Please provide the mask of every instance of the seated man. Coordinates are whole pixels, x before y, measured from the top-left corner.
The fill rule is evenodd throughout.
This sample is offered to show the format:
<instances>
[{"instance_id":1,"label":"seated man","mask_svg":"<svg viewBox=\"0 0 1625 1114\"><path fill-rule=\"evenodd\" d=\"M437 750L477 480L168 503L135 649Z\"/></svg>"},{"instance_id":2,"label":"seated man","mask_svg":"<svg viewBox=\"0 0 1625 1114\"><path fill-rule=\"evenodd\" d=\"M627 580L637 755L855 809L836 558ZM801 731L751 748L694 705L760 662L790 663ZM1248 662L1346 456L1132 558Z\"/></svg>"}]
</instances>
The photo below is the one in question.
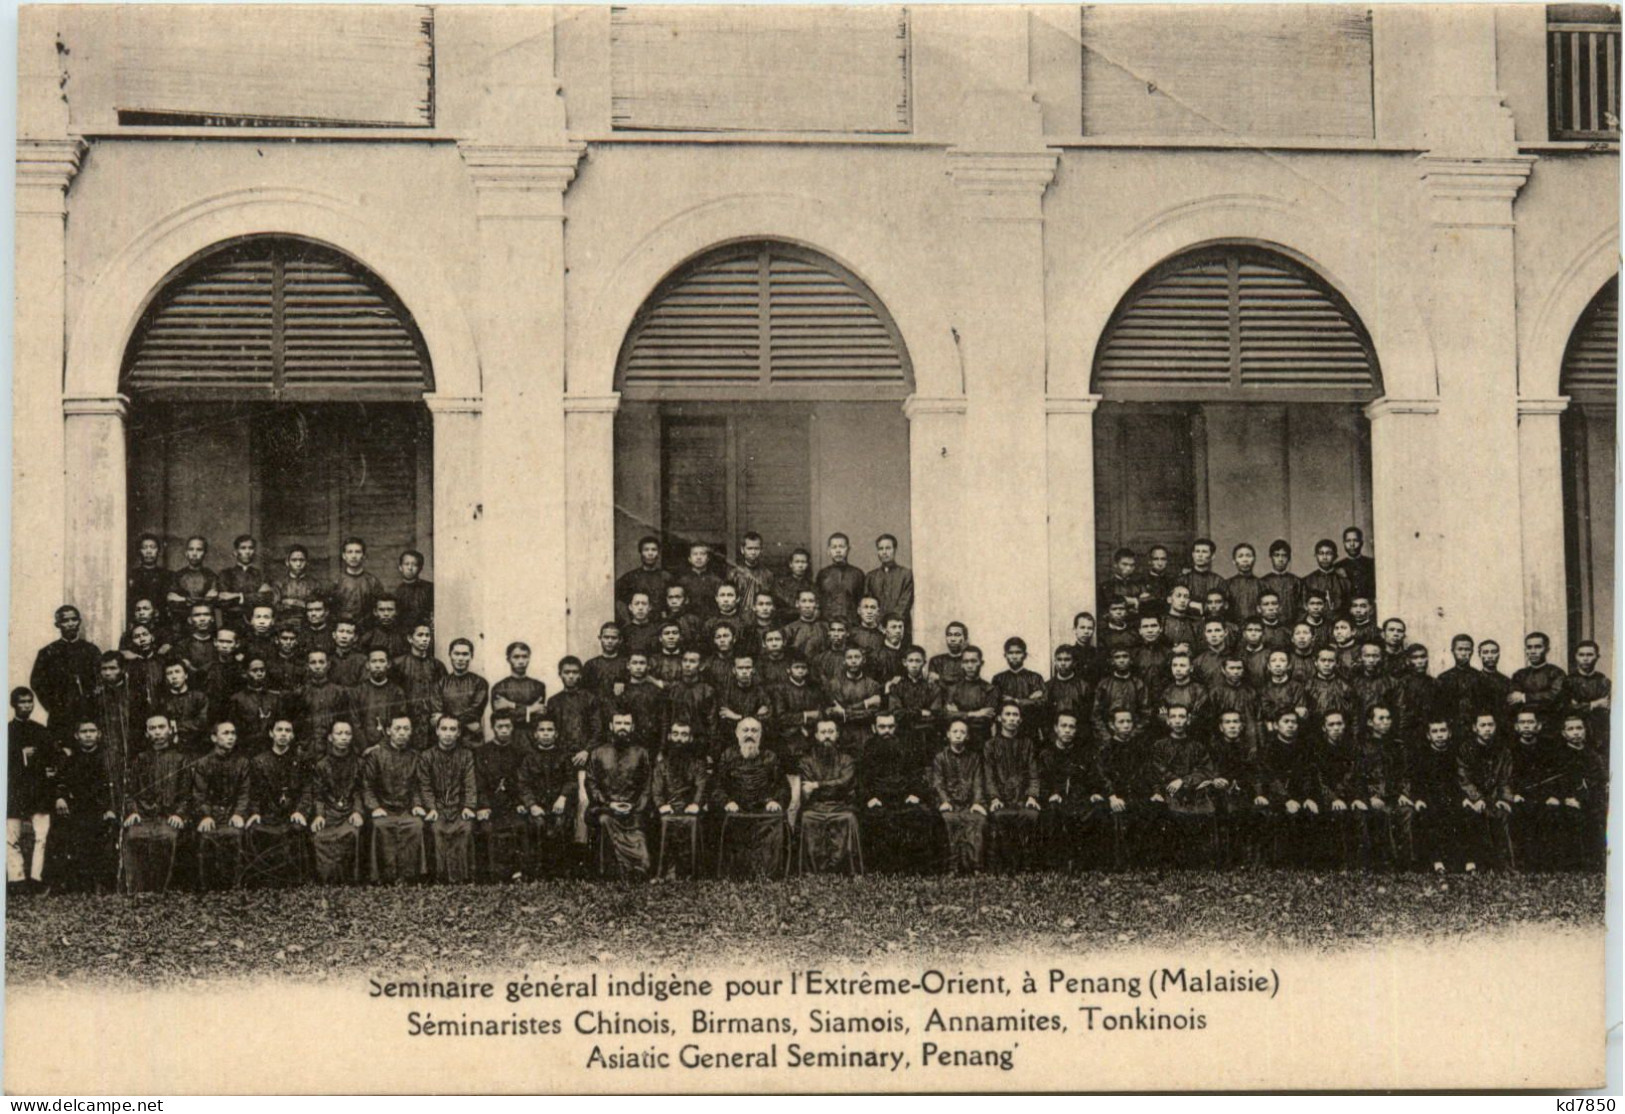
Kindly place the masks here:
<instances>
[{"instance_id":1,"label":"seated man","mask_svg":"<svg viewBox=\"0 0 1625 1114\"><path fill-rule=\"evenodd\" d=\"M600 840L607 841L619 878L636 881L646 880L650 869L650 858L644 826L651 796L652 762L647 750L636 742L634 714L618 708L610 716L608 742L595 748L587 760L585 781L590 814L597 825Z\"/></svg>"},{"instance_id":2,"label":"seated man","mask_svg":"<svg viewBox=\"0 0 1625 1114\"><path fill-rule=\"evenodd\" d=\"M946 746L937 753L932 763L930 779L938 810L947 828L950 867L961 873L971 873L981 870L983 864L987 821L987 795L981 755L968 749L972 729L966 719L956 716L949 720L946 732Z\"/></svg>"},{"instance_id":3,"label":"seated man","mask_svg":"<svg viewBox=\"0 0 1625 1114\"><path fill-rule=\"evenodd\" d=\"M856 768L853 757L839 748L841 729L834 719L822 716L815 724L814 745L800 758L800 866L803 872L821 873L844 869L855 874L862 874L862 861L855 807Z\"/></svg>"},{"instance_id":4,"label":"seated man","mask_svg":"<svg viewBox=\"0 0 1625 1114\"><path fill-rule=\"evenodd\" d=\"M192 765L192 805L197 817L197 884L199 889L234 888L241 882L242 834L249 811L249 789L247 760L236 752L237 728L229 719L215 723L210 735L212 750Z\"/></svg>"},{"instance_id":5,"label":"seated man","mask_svg":"<svg viewBox=\"0 0 1625 1114\"><path fill-rule=\"evenodd\" d=\"M1463 810L1456 806L1459 797L1457 749L1452 740L1449 719L1436 714L1427 725L1426 744L1414 751L1408 764L1405 795L1411 800L1413 849L1419 863L1430 864L1433 871L1439 874L1455 869L1460 861L1460 832Z\"/></svg>"},{"instance_id":6,"label":"seated man","mask_svg":"<svg viewBox=\"0 0 1625 1114\"><path fill-rule=\"evenodd\" d=\"M1160 811L1160 803L1155 799L1159 791L1147 745L1139 738L1136 711L1127 707L1117 707L1105 715L1111 730L1100 748L1098 761L1102 786L1112 818L1115 849L1114 862L1118 868L1137 865L1142 856L1141 845L1146 841L1149 825Z\"/></svg>"},{"instance_id":7,"label":"seated man","mask_svg":"<svg viewBox=\"0 0 1625 1114\"><path fill-rule=\"evenodd\" d=\"M1264 795L1261 769L1253 733L1249 730L1248 713L1232 707L1217 712L1217 729L1208 748L1214 774L1213 786L1219 825L1221 862L1227 865L1255 865L1261 860L1268 829L1268 800ZM1239 683L1242 669L1240 661L1232 655L1227 658L1231 683Z\"/></svg>"},{"instance_id":8,"label":"seated man","mask_svg":"<svg viewBox=\"0 0 1625 1114\"><path fill-rule=\"evenodd\" d=\"M1606 858L1605 835L1608 794L1606 751L1592 742L1589 732L1594 717L1586 711L1571 711L1564 718L1560 745L1552 759L1555 779L1547 805L1554 799L1559 800L1563 810L1557 825L1561 836L1560 853L1552 865L1557 869L1578 870L1598 870L1604 867Z\"/></svg>"},{"instance_id":9,"label":"seated man","mask_svg":"<svg viewBox=\"0 0 1625 1114\"><path fill-rule=\"evenodd\" d=\"M56 776L51 785L55 809L45 876L54 890L99 893L109 891L115 884L118 828L114 784L99 726L92 720L81 718L74 731L74 747L59 756Z\"/></svg>"},{"instance_id":10,"label":"seated man","mask_svg":"<svg viewBox=\"0 0 1625 1114\"><path fill-rule=\"evenodd\" d=\"M1402 763L1391 710L1385 703L1371 705L1366 714L1366 728L1358 741L1353 775L1348 788L1349 816L1358 863L1368 869L1379 860L1397 869L1404 862L1403 851L1409 844L1409 809L1399 810Z\"/></svg>"},{"instance_id":11,"label":"seated man","mask_svg":"<svg viewBox=\"0 0 1625 1114\"><path fill-rule=\"evenodd\" d=\"M659 860L655 867L662 876L674 876L682 870L692 877L699 872L700 821L710 775L707 755L687 721L679 719L668 725L664 747L655 761L651 794L660 825Z\"/></svg>"},{"instance_id":12,"label":"seated man","mask_svg":"<svg viewBox=\"0 0 1625 1114\"><path fill-rule=\"evenodd\" d=\"M1032 735L1024 730L1022 708L1014 699L1006 698L1001 702L994 736L984 746L983 763L995 865L999 870L1012 871L1026 869L1034 855L1039 813L1039 783L1037 761Z\"/></svg>"},{"instance_id":13,"label":"seated man","mask_svg":"<svg viewBox=\"0 0 1625 1114\"><path fill-rule=\"evenodd\" d=\"M528 816L527 833L528 846L525 873L532 878L563 875L570 870L574 861L574 836L573 813L578 797L577 773L570 754L560 745L557 722L545 711L532 725L532 743L521 763L518 776L520 801Z\"/></svg>"},{"instance_id":14,"label":"seated man","mask_svg":"<svg viewBox=\"0 0 1625 1114\"><path fill-rule=\"evenodd\" d=\"M419 756L417 770L419 801L423 809L423 820L432 836L434 876L437 881L460 884L473 878L473 826L479 801L473 753L463 745L461 724L456 716L443 713L435 720L435 745ZM401 715L410 723L410 716L403 711Z\"/></svg>"},{"instance_id":15,"label":"seated man","mask_svg":"<svg viewBox=\"0 0 1625 1114\"><path fill-rule=\"evenodd\" d=\"M1510 860L1493 852L1488 866L1537 872L1551 869L1560 841L1558 828L1562 818L1560 797L1554 796L1559 778L1554 761L1559 743L1553 743L1539 714L1527 706L1517 711L1513 721L1513 739L1504 756L1504 777L1500 797L1481 813L1488 818L1489 837L1496 850L1501 850L1501 837L1495 830L1499 822L1508 832L1512 853Z\"/></svg>"},{"instance_id":16,"label":"seated man","mask_svg":"<svg viewBox=\"0 0 1625 1114\"><path fill-rule=\"evenodd\" d=\"M1177 866L1209 866L1213 863L1216 840L1216 782L1219 776L1207 747L1190 733L1190 710L1182 704L1173 704L1166 709L1166 733L1152 744L1151 760L1163 800L1162 832L1164 861Z\"/></svg>"},{"instance_id":17,"label":"seated man","mask_svg":"<svg viewBox=\"0 0 1625 1114\"><path fill-rule=\"evenodd\" d=\"M525 755L525 744L515 724L520 713L512 708L504 708L491 714L492 740L473 752L479 797L476 813L475 846L478 877L484 881L516 880L521 877L526 839L526 810L520 794L519 771Z\"/></svg>"},{"instance_id":18,"label":"seated man","mask_svg":"<svg viewBox=\"0 0 1625 1114\"><path fill-rule=\"evenodd\" d=\"M790 786L775 752L761 750L763 730L760 720L748 715L734 726L736 745L723 753L717 763L712 792L713 800L722 814L719 842L719 876L731 878L780 877L785 870L786 806Z\"/></svg>"},{"instance_id":19,"label":"seated man","mask_svg":"<svg viewBox=\"0 0 1625 1114\"><path fill-rule=\"evenodd\" d=\"M423 824L427 811L422 802L419 772L419 752L411 747L412 727L410 716L403 711L390 722L386 744L364 754L361 764L361 796L372 822L370 874L373 881L384 883L418 880L427 869ZM449 713L443 713L436 729Z\"/></svg>"},{"instance_id":20,"label":"seated man","mask_svg":"<svg viewBox=\"0 0 1625 1114\"><path fill-rule=\"evenodd\" d=\"M128 784L121 847L121 873L126 893L164 892L171 881L184 828L190 789L189 760L173 746L173 729L168 717L160 713L148 716L145 729L147 749L135 761Z\"/></svg>"},{"instance_id":21,"label":"seated man","mask_svg":"<svg viewBox=\"0 0 1625 1114\"><path fill-rule=\"evenodd\" d=\"M1050 726L1050 743L1038 753L1039 795L1044 808L1039 815L1039 842L1043 864L1050 869L1067 870L1110 865L1111 855L1109 840L1102 846L1101 836L1109 834L1109 814L1094 758L1077 739L1084 716L1078 708L1064 708L1056 711Z\"/></svg>"},{"instance_id":22,"label":"seated man","mask_svg":"<svg viewBox=\"0 0 1625 1114\"><path fill-rule=\"evenodd\" d=\"M1265 722L1273 731L1264 744L1263 758L1265 793L1274 803L1272 817L1275 834L1275 864L1300 866L1316 861L1324 846L1325 830L1321 822L1321 780L1315 750L1302 736L1300 714L1295 708L1286 707L1279 710L1273 723Z\"/></svg>"},{"instance_id":23,"label":"seated man","mask_svg":"<svg viewBox=\"0 0 1625 1114\"><path fill-rule=\"evenodd\" d=\"M360 879L361 834L365 819L361 777L361 759L354 745L354 726L348 719L338 718L329 723L326 738L326 752L315 764L299 814L310 819L312 858L316 880L320 883L352 884Z\"/></svg>"},{"instance_id":24,"label":"seated man","mask_svg":"<svg viewBox=\"0 0 1625 1114\"><path fill-rule=\"evenodd\" d=\"M290 718L280 717L272 725L269 733L270 749L254 756L248 763L250 809L243 842L245 882L251 885L295 885L307 881L307 815L301 811L309 769L296 752L294 724Z\"/></svg>"},{"instance_id":25,"label":"seated man","mask_svg":"<svg viewBox=\"0 0 1625 1114\"><path fill-rule=\"evenodd\" d=\"M866 865L891 872L928 872L936 870L943 859L945 835L943 823L937 813L930 778L932 759L932 734L925 720L916 719L914 726L904 731L897 711L889 710L876 713L858 771L858 800L863 803L862 825L867 846ZM917 672L923 669L923 651L914 646L908 659ZM920 679L920 683L938 688L936 682Z\"/></svg>"}]
</instances>

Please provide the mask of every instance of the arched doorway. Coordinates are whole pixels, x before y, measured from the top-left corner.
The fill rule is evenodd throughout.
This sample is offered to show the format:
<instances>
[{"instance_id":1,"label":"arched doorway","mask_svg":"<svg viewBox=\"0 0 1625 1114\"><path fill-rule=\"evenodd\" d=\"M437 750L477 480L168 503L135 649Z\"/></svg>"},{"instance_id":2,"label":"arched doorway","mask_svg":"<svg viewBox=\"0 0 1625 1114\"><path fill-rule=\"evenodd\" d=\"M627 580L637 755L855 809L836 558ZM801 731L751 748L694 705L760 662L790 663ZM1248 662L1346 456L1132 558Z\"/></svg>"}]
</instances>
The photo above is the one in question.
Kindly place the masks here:
<instances>
[{"instance_id":1,"label":"arched doorway","mask_svg":"<svg viewBox=\"0 0 1625 1114\"><path fill-rule=\"evenodd\" d=\"M1615 507L1617 440L1618 276L1607 282L1582 313L1569 340L1561 370L1561 393L1571 400L1562 418L1563 472L1570 647L1585 638L1598 641L1606 657L1611 652L1614 606Z\"/></svg>"},{"instance_id":2,"label":"arched doorway","mask_svg":"<svg viewBox=\"0 0 1625 1114\"><path fill-rule=\"evenodd\" d=\"M378 277L343 253L306 239L262 235L211 248L167 281L144 313L125 350L120 390L131 399L128 442L130 540L147 531L165 538L168 562L177 565L185 538L198 533L210 541L209 567L229 566L232 538L246 532L260 541L260 562L274 577L290 544L307 546L313 575L328 580L337 572L342 539L354 535L368 542L368 568L391 585L399 553L414 548L432 562L432 433L422 395L434 387L427 349L412 316Z\"/></svg>"},{"instance_id":3,"label":"arched doorway","mask_svg":"<svg viewBox=\"0 0 1625 1114\"><path fill-rule=\"evenodd\" d=\"M637 539L651 533L664 539L667 564L679 567L688 543L704 541L731 561L745 531L762 534L765 562L782 569L793 549L806 546L821 565L823 537L839 530L852 539L852 564L873 567L875 537L886 532L898 537L900 562L909 563L909 429L900 404L913 390L912 366L898 330L878 298L860 278L822 254L780 241L754 240L720 246L685 263L662 281L641 307L621 347L615 380L622 402L615 419L616 561L621 570L637 564Z\"/></svg>"},{"instance_id":4,"label":"arched doorway","mask_svg":"<svg viewBox=\"0 0 1625 1114\"><path fill-rule=\"evenodd\" d=\"M1212 537L1220 546L1214 568L1228 576L1231 547L1244 540L1257 547L1259 573L1268 572L1267 546L1278 537L1292 543L1294 571L1301 576L1314 568L1313 544L1322 537L1338 539L1351 524L1371 533L1370 433L1360 407L1382 394L1380 375L1370 337L1346 301L1314 271L1279 251L1243 244L1216 244L1177 255L1147 273L1119 303L1097 348L1092 383L1103 401L1096 415L1096 548L1101 578L1109 575L1113 551L1132 548L1142 559L1154 544L1170 547L1176 572L1195 537Z\"/></svg>"}]
</instances>

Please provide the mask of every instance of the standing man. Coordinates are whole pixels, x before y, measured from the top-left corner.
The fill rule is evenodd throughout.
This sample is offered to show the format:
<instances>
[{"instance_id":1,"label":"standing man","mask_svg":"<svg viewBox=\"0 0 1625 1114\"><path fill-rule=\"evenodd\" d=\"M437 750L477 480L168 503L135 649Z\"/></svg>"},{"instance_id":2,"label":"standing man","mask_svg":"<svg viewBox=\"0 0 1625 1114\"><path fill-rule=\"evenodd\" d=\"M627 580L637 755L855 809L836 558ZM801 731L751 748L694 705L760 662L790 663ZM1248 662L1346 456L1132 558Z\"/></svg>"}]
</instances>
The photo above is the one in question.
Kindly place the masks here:
<instances>
[{"instance_id":1,"label":"standing man","mask_svg":"<svg viewBox=\"0 0 1625 1114\"><path fill-rule=\"evenodd\" d=\"M844 533L833 533L827 540L829 563L819 570L815 582L819 597L820 613L826 622L842 620L850 626L856 622L858 605L864 593L865 578L863 572L848 564L850 541Z\"/></svg>"},{"instance_id":2,"label":"standing man","mask_svg":"<svg viewBox=\"0 0 1625 1114\"><path fill-rule=\"evenodd\" d=\"M1347 605L1351 596L1346 574L1337 567L1337 551L1335 543L1328 539L1316 541L1314 553L1317 568L1302 579L1302 583L1307 593L1322 593L1328 600L1328 614L1334 616L1341 613Z\"/></svg>"},{"instance_id":3,"label":"standing man","mask_svg":"<svg viewBox=\"0 0 1625 1114\"><path fill-rule=\"evenodd\" d=\"M222 610L224 626L240 631L245 630L253 606L262 603L270 604L274 599L274 592L265 573L255 562L258 547L252 536L242 533L233 542L235 564L221 571L217 579L217 600Z\"/></svg>"},{"instance_id":4,"label":"standing man","mask_svg":"<svg viewBox=\"0 0 1625 1114\"><path fill-rule=\"evenodd\" d=\"M1527 666L1513 674L1507 702L1514 714L1527 710L1534 712L1540 722L1543 738L1555 740L1560 731L1562 714L1567 704L1566 686L1567 676L1562 669L1547 660L1551 641L1545 633L1537 631L1526 635L1524 642Z\"/></svg>"},{"instance_id":5,"label":"standing man","mask_svg":"<svg viewBox=\"0 0 1625 1114\"><path fill-rule=\"evenodd\" d=\"M302 545L289 546L285 559L285 572L272 583L277 619L283 623L300 623L307 615L307 605L314 600L326 600L331 588L315 580L308 572L308 550Z\"/></svg>"},{"instance_id":6,"label":"standing man","mask_svg":"<svg viewBox=\"0 0 1625 1114\"><path fill-rule=\"evenodd\" d=\"M47 716L47 725L54 737L64 743L70 738L73 722L83 716L92 715L101 652L97 646L83 637L81 613L73 605L64 605L56 609L54 621L60 637L38 651L30 677L30 686L39 705Z\"/></svg>"},{"instance_id":7,"label":"standing man","mask_svg":"<svg viewBox=\"0 0 1625 1114\"><path fill-rule=\"evenodd\" d=\"M149 600L156 608L165 602L170 575L162 561L162 540L154 533L142 533L138 539L137 564L130 568L127 580L127 619L135 619L134 608L141 599Z\"/></svg>"},{"instance_id":8,"label":"standing man","mask_svg":"<svg viewBox=\"0 0 1625 1114\"><path fill-rule=\"evenodd\" d=\"M1336 568L1341 571L1349 584L1350 599L1358 597L1374 601L1376 597L1376 577L1374 559L1363 554L1364 534L1358 527L1350 526L1343 532L1343 545L1346 556L1337 562Z\"/></svg>"},{"instance_id":9,"label":"standing man","mask_svg":"<svg viewBox=\"0 0 1625 1114\"><path fill-rule=\"evenodd\" d=\"M527 675L531 657L531 649L527 643L516 641L508 645L505 654L511 674L491 687L491 706L493 714L505 711L510 713L517 742L522 750L528 747L532 737L531 724L545 710L547 698L546 684Z\"/></svg>"},{"instance_id":10,"label":"standing man","mask_svg":"<svg viewBox=\"0 0 1625 1114\"><path fill-rule=\"evenodd\" d=\"M743 534L739 551L739 562L730 570L729 581L735 586L741 606L755 610L757 597L764 592L769 596L769 614L770 620L778 607L774 594L776 579L773 571L762 562L763 537L753 530Z\"/></svg>"},{"instance_id":11,"label":"standing man","mask_svg":"<svg viewBox=\"0 0 1625 1114\"><path fill-rule=\"evenodd\" d=\"M54 764L55 750L50 732L31 718L35 705L34 695L28 688L13 689L10 698L13 715L8 731L7 880L13 889L28 881L37 887L43 883L47 843L51 826L49 770ZM23 826L26 821L34 834L31 861L26 874L20 847Z\"/></svg>"},{"instance_id":12,"label":"standing man","mask_svg":"<svg viewBox=\"0 0 1625 1114\"><path fill-rule=\"evenodd\" d=\"M675 585L684 588L686 599L702 621L709 616L715 607L717 590L724 580L712 566L711 547L703 542L689 545L688 566L676 579Z\"/></svg>"},{"instance_id":13,"label":"standing man","mask_svg":"<svg viewBox=\"0 0 1625 1114\"><path fill-rule=\"evenodd\" d=\"M432 623L434 611L434 584L420 577L425 563L422 553L415 550L406 550L400 556L398 562L399 582L393 594L397 602L401 624L409 632L416 623Z\"/></svg>"},{"instance_id":14,"label":"standing man","mask_svg":"<svg viewBox=\"0 0 1625 1114\"><path fill-rule=\"evenodd\" d=\"M384 592L381 581L365 567L367 544L357 536L344 539L341 549L341 572L331 592L337 620L348 619L360 626L373 612L374 603Z\"/></svg>"},{"instance_id":15,"label":"standing man","mask_svg":"<svg viewBox=\"0 0 1625 1114\"><path fill-rule=\"evenodd\" d=\"M440 701L443 714L453 714L462 725L464 740L472 747L484 742L483 719L489 694L489 686L485 679L470 670L474 649L472 642L464 637L452 641L448 651L452 672L440 682Z\"/></svg>"},{"instance_id":16,"label":"standing man","mask_svg":"<svg viewBox=\"0 0 1625 1114\"><path fill-rule=\"evenodd\" d=\"M638 545L640 563L637 567L622 574L616 580L615 596L618 619L624 623L629 617L628 607L635 592L643 592L651 603L666 600L666 588L673 582L672 576L663 566L660 540L653 535L646 535L639 540Z\"/></svg>"},{"instance_id":17,"label":"standing man","mask_svg":"<svg viewBox=\"0 0 1625 1114\"><path fill-rule=\"evenodd\" d=\"M896 613L904 619L904 640L910 639L912 631L912 611L914 603L914 583L912 571L897 563L898 542L894 535L885 532L876 539L876 549L879 560L878 566L866 574L863 593L878 599L882 615Z\"/></svg>"}]
</instances>

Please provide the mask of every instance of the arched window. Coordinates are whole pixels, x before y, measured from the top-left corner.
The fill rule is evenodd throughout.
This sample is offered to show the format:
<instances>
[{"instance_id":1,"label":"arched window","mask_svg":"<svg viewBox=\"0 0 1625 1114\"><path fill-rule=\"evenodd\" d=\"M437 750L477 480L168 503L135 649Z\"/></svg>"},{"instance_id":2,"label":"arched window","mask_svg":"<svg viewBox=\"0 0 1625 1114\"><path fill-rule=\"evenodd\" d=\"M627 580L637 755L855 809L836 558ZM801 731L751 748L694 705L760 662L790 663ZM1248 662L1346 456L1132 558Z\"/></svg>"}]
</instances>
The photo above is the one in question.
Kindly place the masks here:
<instances>
[{"instance_id":1,"label":"arched window","mask_svg":"<svg viewBox=\"0 0 1625 1114\"><path fill-rule=\"evenodd\" d=\"M300 239L262 236L216 250L186 268L164 287L142 318L126 351L123 389L134 398L164 400L412 401L434 387L427 352L414 320L384 284L364 266L337 251Z\"/></svg>"},{"instance_id":2,"label":"arched window","mask_svg":"<svg viewBox=\"0 0 1625 1114\"><path fill-rule=\"evenodd\" d=\"M1111 317L1097 351L1094 378L1096 390L1110 400L1164 400L1175 396L1189 400L1280 401L1368 401L1380 393L1380 378L1370 338L1346 301L1316 274L1279 253L1242 245L1223 245L1183 254L1154 269L1130 290Z\"/></svg>"},{"instance_id":3,"label":"arched window","mask_svg":"<svg viewBox=\"0 0 1625 1114\"><path fill-rule=\"evenodd\" d=\"M1579 319L1566 350L1561 375L1561 392L1582 403L1603 403L1612 407L1617 393L1618 375L1618 276L1608 281L1593 299Z\"/></svg>"},{"instance_id":4,"label":"arched window","mask_svg":"<svg viewBox=\"0 0 1625 1114\"><path fill-rule=\"evenodd\" d=\"M912 372L900 335L877 297L862 281L835 262L815 252L779 242L745 242L714 250L683 265L658 287L641 308L623 346L616 375L620 390L635 399L760 397L793 398L903 398L912 390Z\"/></svg>"}]
</instances>

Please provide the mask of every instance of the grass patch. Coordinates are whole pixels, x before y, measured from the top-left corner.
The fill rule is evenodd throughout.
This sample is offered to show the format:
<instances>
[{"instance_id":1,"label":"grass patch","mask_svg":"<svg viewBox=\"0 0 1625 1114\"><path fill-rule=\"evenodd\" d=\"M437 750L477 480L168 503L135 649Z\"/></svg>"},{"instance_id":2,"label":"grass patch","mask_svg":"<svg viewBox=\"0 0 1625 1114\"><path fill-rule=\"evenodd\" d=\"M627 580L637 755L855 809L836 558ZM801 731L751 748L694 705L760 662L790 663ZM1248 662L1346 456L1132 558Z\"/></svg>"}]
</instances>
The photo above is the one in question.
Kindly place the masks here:
<instances>
[{"instance_id":1,"label":"grass patch","mask_svg":"<svg viewBox=\"0 0 1625 1114\"><path fill-rule=\"evenodd\" d=\"M122 897L44 896L10 901L6 914L6 977L15 984L63 980L150 984L273 974L307 982L377 970L528 968L534 972L595 963L638 964L680 970L694 957L776 963L829 962L1005 953L1246 943L1249 947L1340 949L1390 939L1457 935L1516 926L1602 927L1605 901L1602 875L1559 875L1391 876L1275 871L937 877L804 878L784 883L681 882L632 887L605 883L551 882L501 886L343 888Z\"/></svg>"}]
</instances>

